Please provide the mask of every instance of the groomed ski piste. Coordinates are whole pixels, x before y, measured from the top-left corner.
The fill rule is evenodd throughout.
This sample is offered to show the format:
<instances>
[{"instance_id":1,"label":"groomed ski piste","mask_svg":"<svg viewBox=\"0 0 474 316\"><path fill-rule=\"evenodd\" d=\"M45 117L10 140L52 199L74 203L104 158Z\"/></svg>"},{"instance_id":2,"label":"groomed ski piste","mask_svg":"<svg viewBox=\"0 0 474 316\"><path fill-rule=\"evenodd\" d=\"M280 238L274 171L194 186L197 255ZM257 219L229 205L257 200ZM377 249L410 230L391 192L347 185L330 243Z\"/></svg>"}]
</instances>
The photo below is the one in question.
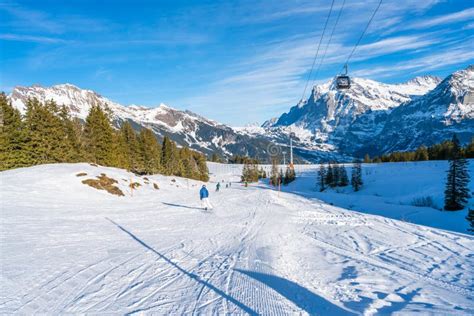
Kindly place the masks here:
<instances>
[{"instance_id":1,"label":"groomed ski piste","mask_svg":"<svg viewBox=\"0 0 474 316\"><path fill-rule=\"evenodd\" d=\"M299 314L326 315L416 314L472 315L474 311L474 238L466 233L465 212L447 213L431 207L414 207L412 201L418 197L433 196L434 206L442 202L446 162L363 165L364 188L355 194L348 188L320 193L315 188L316 166L299 171L297 180L279 192L262 182L244 187L239 182L239 168L210 163L211 179L208 185L213 211L201 210L199 192L202 182L175 177L155 176L139 177L123 170L83 164L64 164L44 165L1 172L1 261L0 314L87 314L226 315L254 314L275 315ZM126 196L116 196L83 184L84 179L93 179L103 173L116 180ZM130 180L142 185L132 192L129 187ZM215 182L223 180L220 192L214 192ZM224 188L231 180L232 187Z\"/></svg>"}]
</instances>

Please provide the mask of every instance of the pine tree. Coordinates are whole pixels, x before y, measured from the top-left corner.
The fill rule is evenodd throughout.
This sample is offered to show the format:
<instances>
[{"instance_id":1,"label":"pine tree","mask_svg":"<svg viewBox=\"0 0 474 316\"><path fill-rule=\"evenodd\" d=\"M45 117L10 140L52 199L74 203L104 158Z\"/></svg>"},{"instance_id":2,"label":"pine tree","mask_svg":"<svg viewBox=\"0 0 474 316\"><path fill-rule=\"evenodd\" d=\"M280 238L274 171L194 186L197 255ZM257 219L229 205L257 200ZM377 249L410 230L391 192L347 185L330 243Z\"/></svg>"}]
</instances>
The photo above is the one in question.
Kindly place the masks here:
<instances>
[{"instance_id":1,"label":"pine tree","mask_svg":"<svg viewBox=\"0 0 474 316\"><path fill-rule=\"evenodd\" d=\"M125 159L121 160L124 163L123 168L136 173L144 173L144 164L143 157L141 153L140 146L136 133L131 124L127 121L123 123L120 129L120 155Z\"/></svg>"},{"instance_id":2,"label":"pine tree","mask_svg":"<svg viewBox=\"0 0 474 316\"><path fill-rule=\"evenodd\" d=\"M330 187L335 187L335 183L334 172L334 168L331 163L328 163L328 165L326 175L326 184Z\"/></svg>"},{"instance_id":3,"label":"pine tree","mask_svg":"<svg viewBox=\"0 0 474 316\"><path fill-rule=\"evenodd\" d=\"M340 166L339 167L339 179L338 186L344 187L348 185L349 184L349 180L347 174L346 168L342 165Z\"/></svg>"},{"instance_id":4,"label":"pine tree","mask_svg":"<svg viewBox=\"0 0 474 316\"><path fill-rule=\"evenodd\" d=\"M83 155L83 151L80 140L82 131L82 125L78 119L71 118L68 109L64 105L60 108L59 115L66 138L63 141L64 143L62 147L64 148L65 161L70 162L77 162L82 161Z\"/></svg>"},{"instance_id":5,"label":"pine tree","mask_svg":"<svg viewBox=\"0 0 474 316\"><path fill-rule=\"evenodd\" d=\"M473 138L472 136L471 141L466 147L464 151L464 157L467 158L474 158L474 136Z\"/></svg>"},{"instance_id":6,"label":"pine tree","mask_svg":"<svg viewBox=\"0 0 474 316\"><path fill-rule=\"evenodd\" d=\"M166 135L163 139L162 147L161 164L163 168L163 171L165 175L170 175L174 174L176 167L175 169L176 164L172 161L177 157L175 157L176 153L176 149L174 144Z\"/></svg>"},{"instance_id":7,"label":"pine tree","mask_svg":"<svg viewBox=\"0 0 474 316\"><path fill-rule=\"evenodd\" d=\"M241 178L242 182L257 182L260 176L260 171L259 173L258 165L250 160L246 160L243 167L242 174Z\"/></svg>"},{"instance_id":8,"label":"pine tree","mask_svg":"<svg viewBox=\"0 0 474 316\"><path fill-rule=\"evenodd\" d=\"M469 209L468 214L466 217L466 219L469 223L470 227L469 226L468 231L474 233L474 209Z\"/></svg>"},{"instance_id":9,"label":"pine tree","mask_svg":"<svg viewBox=\"0 0 474 316\"><path fill-rule=\"evenodd\" d=\"M20 112L11 105L4 93L0 93L0 170L22 167L30 165L32 162L25 148L25 144L27 140L27 136L24 124L22 121Z\"/></svg>"},{"instance_id":10,"label":"pine tree","mask_svg":"<svg viewBox=\"0 0 474 316\"><path fill-rule=\"evenodd\" d=\"M202 154L197 152L193 152L193 156L195 161L196 162L199 174L199 180L207 182L209 179L209 171L206 162L205 156Z\"/></svg>"},{"instance_id":11,"label":"pine tree","mask_svg":"<svg viewBox=\"0 0 474 316\"><path fill-rule=\"evenodd\" d=\"M144 173L149 174L155 174L161 172L161 149L156 137L150 129L146 128L141 128L139 136L139 145L141 153L141 158L143 165L143 169Z\"/></svg>"},{"instance_id":12,"label":"pine tree","mask_svg":"<svg viewBox=\"0 0 474 316\"><path fill-rule=\"evenodd\" d=\"M288 184L295 180L296 177L294 169L289 166L288 166L285 172L284 180L284 184Z\"/></svg>"},{"instance_id":13,"label":"pine tree","mask_svg":"<svg viewBox=\"0 0 474 316\"><path fill-rule=\"evenodd\" d=\"M25 144L25 149L32 160L32 164L54 163L66 161L66 152L69 148L65 131L59 115L59 108L54 101L48 101L43 104L36 99L28 99L26 106L25 124L27 136L27 140Z\"/></svg>"},{"instance_id":14,"label":"pine tree","mask_svg":"<svg viewBox=\"0 0 474 316\"><path fill-rule=\"evenodd\" d=\"M180 163L178 165L178 169L176 172L178 176L194 179L198 179L199 177L199 173L197 169L197 166L192 155L191 150L187 147L183 147L179 152L179 159Z\"/></svg>"},{"instance_id":15,"label":"pine tree","mask_svg":"<svg viewBox=\"0 0 474 316\"><path fill-rule=\"evenodd\" d=\"M453 145L451 158L449 160L449 168L447 178L445 193L445 210L455 211L463 209L466 204L469 197L468 182L469 184L469 176L467 168L468 162L461 154L461 148L460 143L456 135L453 135L452 141Z\"/></svg>"},{"instance_id":16,"label":"pine tree","mask_svg":"<svg viewBox=\"0 0 474 316\"><path fill-rule=\"evenodd\" d=\"M271 170L270 181L273 186L278 186L279 182L279 177L280 179L278 168L277 160L278 159L274 158L272 160L272 166Z\"/></svg>"},{"instance_id":17,"label":"pine tree","mask_svg":"<svg viewBox=\"0 0 474 316\"><path fill-rule=\"evenodd\" d=\"M83 141L86 157L91 162L108 166L114 166L118 165L118 154L116 146L117 142L116 134L112 127L108 116L104 110L97 105L93 105L90 110L85 123L83 134Z\"/></svg>"},{"instance_id":18,"label":"pine tree","mask_svg":"<svg viewBox=\"0 0 474 316\"><path fill-rule=\"evenodd\" d=\"M360 190L361 186L363 185L362 176L362 170L360 161L358 161L356 160L353 164L351 178L351 184L353 188L356 192Z\"/></svg>"},{"instance_id":19,"label":"pine tree","mask_svg":"<svg viewBox=\"0 0 474 316\"><path fill-rule=\"evenodd\" d=\"M371 160L369 154L366 154L364 157L364 163L371 163Z\"/></svg>"},{"instance_id":20,"label":"pine tree","mask_svg":"<svg viewBox=\"0 0 474 316\"><path fill-rule=\"evenodd\" d=\"M291 178L291 170L288 166L285 171L284 177L283 180L283 184L287 185L288 184L292 181Z\"/></svg>"},{"instance_id":21,"label":"pine tree","mask_svg":"<svg viewBox=\"0 0 474 316\"><path fill-rule=\"evenodd\" d=\"M340 165L338 164L334 164L332 169L333 175L333 180L332 187L334 187L339 186L341 174L340 176Z\"/></svg>"},{"instance_id":22,"label":"pine tree","mask_svg":"<svg viewBox=\"0 0 474 316\"><path fill-rule=\"evenodd\" d=\"M416 150L414 160L419 161L424 161L429 160L429 156L428 149L426 146L422 145Z\"/></svg>"},{"instance_id":23,"label":"pine tree","mask_svg":"<svg viewBox=\"0 0 474 316\"><path fill-rule=\"evenodd\" d=\"M211 158L211 162L221 162L221 160L217 153L213 152L215 153L212 153Z\"/></svg>"},{"instance_id":24,"label":"pine tree","mask_svg":"<svg viewBox=\"0 0 474 316\"><path fill-rule=\"evenodd\" d=\"M326 189L326 179L327 173L324 164L321 164L319 168L318 175L318 179L319 191L322 192Z\"/></svg>"}]
</instances>

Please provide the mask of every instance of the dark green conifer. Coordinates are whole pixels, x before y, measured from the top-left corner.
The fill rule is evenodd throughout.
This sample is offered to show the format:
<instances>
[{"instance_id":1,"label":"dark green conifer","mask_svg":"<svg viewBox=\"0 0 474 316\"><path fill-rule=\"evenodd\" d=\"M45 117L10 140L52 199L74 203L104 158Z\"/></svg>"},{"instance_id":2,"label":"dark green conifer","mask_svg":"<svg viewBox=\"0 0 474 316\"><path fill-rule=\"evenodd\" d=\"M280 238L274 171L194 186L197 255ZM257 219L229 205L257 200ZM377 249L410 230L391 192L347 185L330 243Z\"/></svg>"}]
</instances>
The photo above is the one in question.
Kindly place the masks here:
<instances>
[{"instance_id":1,"label":"dark green conifer","mask_svg":"<svg viewBox=\"0 0 474 316\"><path fill-rule=\"evenodd\" d=\"M114 166L118 165L118 161L119 159L116 145L117 143L117 138L111 125L109 117L103 109L97 105L93 105L90 110L85 123L83 135L83 141L86 157L91 162L103 165Z\"/></svg>"},{"instance_id":2,"label":"dark green conifer","mask_svg":"<svg viewBox=\"0 0 474 316\"><path fill-rule=\"evenodd\" d=\"M27 136L24 124L22 121L20 112L11 105L4 93L0 93L0 170L3 170L27 166L33 164L25 148Z\"/></svg>"},{"instance_id":3,"label":"dark green conifer","mask_svg":"<svg viewBox=\"0 0 474 316\"><path fill-rule=\"evenodd\" d=\"M460 210L464 208L469 197L469 191L468 186L469 180L468 165L468 161L462 156L460 143L456 135L453 135L451 157L449 160L449 167L446 184L445 193L445 204L444 208L451 211Z\"/></svg>"},{"instance_id":4,"label":"dark green conifer","mask_svg":"<svg viewBox=\"0 0 474 316\"><path fill-rule=\"evenodd\" d=\"M161 148L155 136L151 130L147 128L142 128L139 135L139 141L144 173L149 174L155 174L161 172Z\"/></svg>"}]
</instances>

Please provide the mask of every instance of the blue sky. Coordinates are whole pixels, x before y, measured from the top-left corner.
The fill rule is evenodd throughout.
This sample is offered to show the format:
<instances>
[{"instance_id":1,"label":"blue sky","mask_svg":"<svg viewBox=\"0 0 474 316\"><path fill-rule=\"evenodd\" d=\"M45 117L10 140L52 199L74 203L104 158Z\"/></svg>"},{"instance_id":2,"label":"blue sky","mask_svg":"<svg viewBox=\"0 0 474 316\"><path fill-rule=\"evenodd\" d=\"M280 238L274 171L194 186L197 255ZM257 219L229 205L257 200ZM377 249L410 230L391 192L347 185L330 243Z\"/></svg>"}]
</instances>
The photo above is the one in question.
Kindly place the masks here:
<instances>
[{"instance_id":1,"label":"blue sky","mask_svg":"<svg viewBox=\"0 0 474 316\"><path fill-rule=\"evenodd\" d=\"M0 90L9 92L16 85L72 83L82 88L91 89L119 103L154 106L162 102L179 109L189 109L204 116L235 126L262 121L285 112L300 99L332 0L271 0L133 1L118 0L20 1L0 0ZM431 74L443 77L474 62L474 6L472 1L404 0L385 0L349 65L350 74L390 83L402 82L418 75ZM330 34L343 0L336 0L320 52L328 51L316 77L312 78L311 84L326 81L339 72L377 4L378 0L346 0L338 25L329 44Z\"/></svg>"}]
</instances>

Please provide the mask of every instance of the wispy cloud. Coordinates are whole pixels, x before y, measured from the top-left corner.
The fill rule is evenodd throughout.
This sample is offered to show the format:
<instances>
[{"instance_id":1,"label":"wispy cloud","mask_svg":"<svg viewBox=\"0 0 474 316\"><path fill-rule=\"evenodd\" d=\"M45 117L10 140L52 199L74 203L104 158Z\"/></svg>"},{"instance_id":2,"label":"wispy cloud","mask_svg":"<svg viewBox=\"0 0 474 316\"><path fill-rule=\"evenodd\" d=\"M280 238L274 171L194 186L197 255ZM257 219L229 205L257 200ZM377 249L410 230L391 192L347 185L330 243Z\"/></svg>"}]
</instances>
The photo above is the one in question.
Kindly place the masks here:
<instances>
[{"instance_id":1,"label":"wispy cloud","mask_svg":"<svg viewBox=\"0 0 474 316\"><path fill-rule=\"evenodd\" d=\"M40 36L27 35L17 34L0 34L0 39L4 40L13 41L27 42L42 43L51 44L64 43L71 42L59 38Z\"/></svg>"},{"instance_id":2,"label":"wispy cloud","mask_svg":"<svg viewBox=\"0 0 474 316\"><path fill-rule=\"evenodd\" d=\"M99 20L77 15L67 15L55 16L43 11L30 9L15 3L0 3L0 10L8 14L12 18L7 22L3 22L17 31L24 32L34 30L38 32L45 32L51 34L62 34L70 32L86 32L90 33L99 32L104 32L110 29L113 24L109 21Z\"/></svg>"},{"instance_id":3,"label":"wispy cloud","mask_svg":"<svg viewBox=\"0 0 474 316\"><path fill-rule=\"evenodd\" d=\"M455 22L472 21L474 20L474 8L470 8L457 12L448 14L435 17L431 17L424 20L413 23L407 26L408 29L418 29L431 27L436 26L443 25Z\"/></svg>"},{"instance_id":4,"label":"wispy cloud","mask_svg":"<svg viewBox=\"0 0 474 316\"><path fill-rule=\"evenodd\" d=\"M412 59L386 66L381 66L363 69L354 72L352 75L364 77L372 77L376 76L379 78L386 78L393 77L394 73L406 72L417 73L424 73L453 65L472 62L474 59L474 51L467 45L463 45L451 48L442 52L436 52L432 54Z\"/></svg>"}]
</instances>

